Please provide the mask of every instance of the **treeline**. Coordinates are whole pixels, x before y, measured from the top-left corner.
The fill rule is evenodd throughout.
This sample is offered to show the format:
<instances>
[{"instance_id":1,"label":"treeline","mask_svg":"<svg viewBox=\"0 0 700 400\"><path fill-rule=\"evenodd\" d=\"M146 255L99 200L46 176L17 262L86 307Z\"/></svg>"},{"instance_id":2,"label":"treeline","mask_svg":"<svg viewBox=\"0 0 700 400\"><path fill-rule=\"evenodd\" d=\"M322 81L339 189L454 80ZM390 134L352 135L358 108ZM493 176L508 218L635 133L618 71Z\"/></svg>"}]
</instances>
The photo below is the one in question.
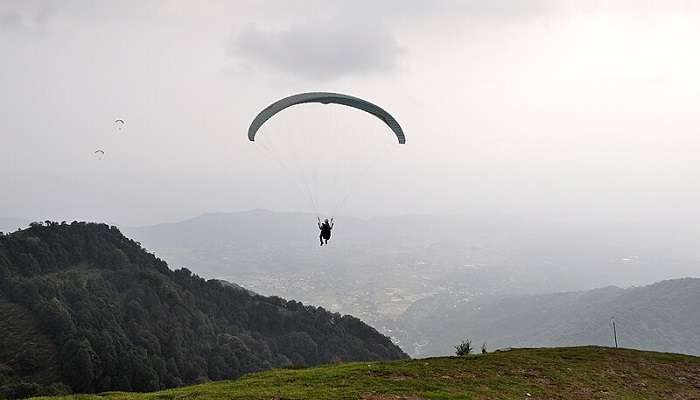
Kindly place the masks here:
<instances>
[{"instance_id":1,"label":"treeline","mask_svg":"<svg viewBox=\"0 0 700 400\"><path fill-rule=\"evenodd\" d=\"M246 373L273 368L316 365L341 360L389 360L407 356L387 338L357 319L281 298L260 296L213 280L206 281L186 269L170 270L165 262L144 251L138 243L123 236L116 227L82 222L60 223L47 221L8 235L0 235L0 300L18 304L30 310L39 322L41 331L50 337L57 349L55 357L27 354L7 360L0 359L0 391L7 397L18 397L20 391L53 392L65 388L76 392L125 391L148 391L200 382L238 377ZM61 381L27 382L24 378L34 376L39 369L57 367Z\"/></svg>"}]
</instances>

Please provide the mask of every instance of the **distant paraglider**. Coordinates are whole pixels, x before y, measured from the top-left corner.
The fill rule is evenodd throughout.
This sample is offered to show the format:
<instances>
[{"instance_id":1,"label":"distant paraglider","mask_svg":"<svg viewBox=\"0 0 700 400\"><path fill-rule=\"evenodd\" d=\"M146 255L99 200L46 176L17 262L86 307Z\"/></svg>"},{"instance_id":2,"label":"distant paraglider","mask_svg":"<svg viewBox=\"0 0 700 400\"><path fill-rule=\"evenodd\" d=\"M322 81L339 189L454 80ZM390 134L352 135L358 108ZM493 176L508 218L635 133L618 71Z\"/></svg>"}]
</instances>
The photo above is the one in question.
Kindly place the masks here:
<instances>
[{"instance_id":1,"label":"distant paraglider","mask_svg":"<svg viewBox=\"0 0 700 400\"><path fill-rule=\"evenodd\" d=\"M114 122L117 127L117 129L121 131L125 124L125 121L122 119L116 119Z\"/></svg>"},{"instance_id":2,"label":"distant paraglider","mask_svg":"<svg viewBox=\"0 0 700 400\"><path fill-rule=\"evenodd\" d=\"M98 158L100 160L101 160L105 153L103 150L97 149L99 150L95 150L94 153Z\"/></svg>"}]
</instances>

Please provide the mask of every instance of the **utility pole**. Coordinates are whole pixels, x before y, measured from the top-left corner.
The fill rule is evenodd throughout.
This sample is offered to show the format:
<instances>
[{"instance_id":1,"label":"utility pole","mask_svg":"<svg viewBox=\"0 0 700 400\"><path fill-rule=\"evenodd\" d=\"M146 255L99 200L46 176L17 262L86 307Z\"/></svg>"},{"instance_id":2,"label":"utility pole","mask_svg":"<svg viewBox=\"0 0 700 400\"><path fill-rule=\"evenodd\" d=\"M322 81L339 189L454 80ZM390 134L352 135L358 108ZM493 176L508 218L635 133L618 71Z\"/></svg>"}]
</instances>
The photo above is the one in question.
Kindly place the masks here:
<instances>
[{"instance_id":1,"label":"utility pole","mask_svg":"<svg viewBox=\"0 0 700 400\"><path fill-rule=\"evenodd\" d=\"M610 319L611 321L614 338L615 348L618 348L618 343L617 339L616 330L615 318L614 316Z\"/></svg>"}]
</instances>

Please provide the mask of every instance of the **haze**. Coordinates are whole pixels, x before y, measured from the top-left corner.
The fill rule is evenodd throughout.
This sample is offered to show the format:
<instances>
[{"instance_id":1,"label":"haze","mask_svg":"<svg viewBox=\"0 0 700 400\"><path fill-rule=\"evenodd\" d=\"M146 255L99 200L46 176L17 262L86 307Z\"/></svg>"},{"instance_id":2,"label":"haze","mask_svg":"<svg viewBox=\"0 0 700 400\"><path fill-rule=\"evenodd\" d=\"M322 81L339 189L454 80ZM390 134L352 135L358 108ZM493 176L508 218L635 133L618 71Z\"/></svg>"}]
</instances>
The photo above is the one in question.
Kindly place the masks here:
<instances>
[{"instance_id":1,"label":"haze","mask_svg":"<svg viewBox=\"0 0 700 400\"><path fill-rule=\"evenodd\" d=\"M469 212L493 212L529 218L571 221L633 221L645 228L693 231L700 221L698 177L700 78L700 9L693 1L447 1L438 3L418 0L400 3L377 1L311 1L287 5L279 2L183 2L4 1L0 6L0 75L2 216L32 219L86 219L133 226L180 220L206 212L261 208L285 211L312 211L282 173L246 137L247 126L258 111L274 100L296 92L320 90L353 94L380 103L402 123L409 143L366 179L366 189L354 195L343 213L360 217L411 213L448 215ZM378 121L343 117L337 131L350 134L370 125L380 127ZM353 153L337 155L346 175L354 175ZM284 121L303 125L310 114L289 112ZM113 122L117 117L127 121L123 132L117 132ZM105 159L96 162L94 149L105 149Z\"/></svg>"}]
</instances>

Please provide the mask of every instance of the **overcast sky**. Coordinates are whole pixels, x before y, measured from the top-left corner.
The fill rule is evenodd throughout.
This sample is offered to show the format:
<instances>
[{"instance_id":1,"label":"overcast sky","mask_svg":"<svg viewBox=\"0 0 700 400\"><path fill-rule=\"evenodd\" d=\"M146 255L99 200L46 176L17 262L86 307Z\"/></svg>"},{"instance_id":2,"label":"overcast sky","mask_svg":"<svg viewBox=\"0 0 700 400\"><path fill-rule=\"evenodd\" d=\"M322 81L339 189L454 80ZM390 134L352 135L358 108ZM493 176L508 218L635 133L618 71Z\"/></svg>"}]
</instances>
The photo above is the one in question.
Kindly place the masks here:
<instances>
[{"instance_id":1,"label":"overcast sky","mask_svg":"<svg viewBox=\"0 0 700 400\"><path fill-rule=\"evenodd\" d=\"M700 222L700 164L700 3L692 1L589 0L339 1L51 1L0 1L0 216L34 219L85 219L135 225L181 220L205 212L262 209L311 211L308 201L256 143L247 142L247 128L256 113L274 100L302 91L334 91L366 98L384 107L402 123L408 143L400 149L386 144L389 133L378 120L324 106L288 109L276 120L277 130L300 129L306 134L328 130L349 140L343 151L333 155L345 180L362 179L363 187L349 199L342 212L359 216L425 213L500 212L535 218ZM377 130L377 146L392 147L368 176L353 163L366 157L352 135ZM310 122L317 114L324 124L334 121L331 127L319 129ZM318 143L309 143L309 155L325 148ZM127 121L121 131L113 121L117 118ZM102 160L94 155L97 148L106 151Z\"/></svg>"}]
</instances>

